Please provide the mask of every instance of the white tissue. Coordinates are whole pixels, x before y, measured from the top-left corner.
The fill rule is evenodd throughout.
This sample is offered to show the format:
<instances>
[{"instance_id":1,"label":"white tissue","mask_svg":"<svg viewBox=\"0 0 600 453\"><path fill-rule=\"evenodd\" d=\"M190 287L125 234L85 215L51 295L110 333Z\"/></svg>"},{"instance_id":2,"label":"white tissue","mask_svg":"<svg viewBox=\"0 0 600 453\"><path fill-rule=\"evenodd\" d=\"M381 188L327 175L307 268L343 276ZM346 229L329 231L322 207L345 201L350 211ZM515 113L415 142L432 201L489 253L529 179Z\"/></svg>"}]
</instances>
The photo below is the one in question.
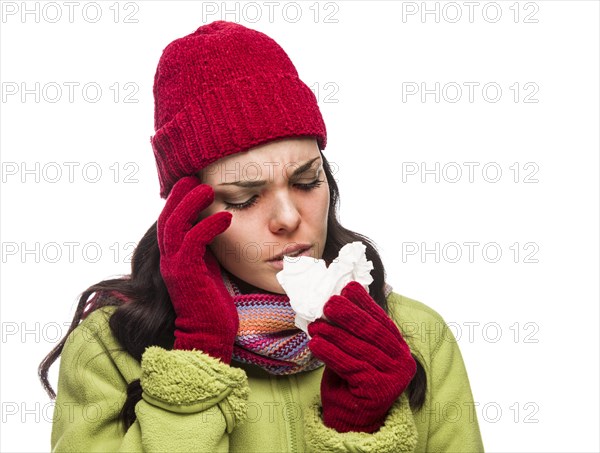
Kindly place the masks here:
<instances>
[{"instance_id":1,"label":"white tissue","mask_svg":"<svg viewBox=\"0 0 600 453\"><path fill-rule=\"evenodd\" d=\"M346 244L340 251L338 257L327 267L324 260L306 256L296 257L283 257L283 270L277 273L276 277L290 299L290 303L296 314L294 324L308 334L307 326L311 322L323 316L323 306L332 295L339 295L349 281L356 281L360 283L368 290L368 286L373 280L370 272L373 268L372 262L366 260L366 247L361 241Z\"/></svg>"}]
</instances>

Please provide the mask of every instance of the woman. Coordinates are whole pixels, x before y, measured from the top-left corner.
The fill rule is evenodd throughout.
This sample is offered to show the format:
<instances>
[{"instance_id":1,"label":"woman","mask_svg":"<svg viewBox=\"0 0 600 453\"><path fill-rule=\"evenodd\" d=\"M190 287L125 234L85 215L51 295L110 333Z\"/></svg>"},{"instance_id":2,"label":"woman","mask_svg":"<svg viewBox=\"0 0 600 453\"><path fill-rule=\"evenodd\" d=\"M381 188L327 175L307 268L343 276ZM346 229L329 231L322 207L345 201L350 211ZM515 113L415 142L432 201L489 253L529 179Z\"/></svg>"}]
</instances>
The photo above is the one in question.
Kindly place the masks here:
<instances>
[{"instance_id":1,"label":"woman","mask_svg":"<svg viewBox=\"0 0 600 453\"><path fill-rule=\"evenodd\" d=\"M406 452L483 450L467 375L456 341L440 316L425 305L394 293L385 280L384 266L369 239L343 228L337 220L338 189L325 156L326 129L316 100L281 47L266 35L231 22L215 21L172 43L163 50L154 80L156 134L152 140L165 207L139 244L133 256L131 276L100 282L83 292L69 333L40 365L40 377L51 398L55 396L47 380L48 368L62 352L51 443L53 451L191 451L224 452L341 451ZM283 266L282 256L305 255L331 263L345 244L362 240L374 267L368 291L358 282L349 282L338 295L330 296L324 307L324 317L309 324L309 336L294 326L294 313L276 276Z\"/></svg>"}]
</instances>

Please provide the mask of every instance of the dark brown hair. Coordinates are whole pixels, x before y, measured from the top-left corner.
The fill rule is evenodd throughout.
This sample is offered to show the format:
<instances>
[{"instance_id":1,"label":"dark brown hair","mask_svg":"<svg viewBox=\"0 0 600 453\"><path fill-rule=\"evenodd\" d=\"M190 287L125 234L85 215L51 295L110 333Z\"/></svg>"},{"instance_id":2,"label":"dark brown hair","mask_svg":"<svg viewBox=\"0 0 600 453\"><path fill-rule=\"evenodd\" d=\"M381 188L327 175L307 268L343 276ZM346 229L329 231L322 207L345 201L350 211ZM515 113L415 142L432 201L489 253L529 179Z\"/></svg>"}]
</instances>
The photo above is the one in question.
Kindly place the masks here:
<instances>
[{"instance_id":1,"label":"dark brown hair","mask_svg":"<svg viewBox=\"0 0 600 453\"><path fill-rule=\"evenodd\" d=\"M157 223L155 222L142 237L132 256L131 273L121 278L105 280L91 286L82 293L71 324L65 336L40 363L38 373L43 386L51 398L57 397L48 380L48 370L60 355L69 335L90 312L103 306L114 305L118 307L109 319L109 326L112 333L126 351L139 362L146 347L154 345L168 349L172 349L174 341L175 313L166 287L160 272L160 255L157 240ZM370 293L374 300L389 314L389 311L384 293L385 273L382 261L373 243L367 237L344 228L338 221L337 212L339 205L339 190L328 162L321 152L330 194L327 241L323 253L323 259L328 262L336 258L343 245L356 241L362 241L366 246L366 257L375 265L372 274L374 280L370 287ZM417 371L407 389L410 405L413 410L420 410L424 403L426 390L426 372L414 353L413 356L417 363ZM120 414L120 418L127 430L135 420L134 407L141 398L141 387L139 378L128 385L126 400ZM95 293L95 297L88 301L89 297Z\"/></svg>"}]
</instances>

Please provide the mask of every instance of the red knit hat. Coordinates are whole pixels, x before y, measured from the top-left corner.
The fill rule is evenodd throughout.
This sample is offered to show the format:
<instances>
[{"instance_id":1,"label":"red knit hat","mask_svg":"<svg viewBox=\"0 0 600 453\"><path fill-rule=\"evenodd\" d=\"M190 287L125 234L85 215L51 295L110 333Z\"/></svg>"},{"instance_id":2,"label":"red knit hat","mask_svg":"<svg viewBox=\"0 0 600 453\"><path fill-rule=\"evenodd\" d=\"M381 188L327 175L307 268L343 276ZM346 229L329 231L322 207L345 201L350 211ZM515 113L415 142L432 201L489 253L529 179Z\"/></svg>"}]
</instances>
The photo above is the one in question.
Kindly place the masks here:
<instances>
[{"instance_id":1,"label":"red knit hat","mask_svg":"<svg viewBox=\"0 0 600 453\"><path fill-rule=\"evenodd\" d=\"M326 145L326 128L314 93L299 79L297 71L287 54L274 40L262 33L232 22L219 20L200 27L195 32L171 42L163 51L156 71L153 90L155 101L155 135L150 139L156 160L161 189L160 196L166 198L175 182L182 177L196 173L218 159L279 138L298 136L315 136L321 151Z\"/></svg>"}]
</instances>

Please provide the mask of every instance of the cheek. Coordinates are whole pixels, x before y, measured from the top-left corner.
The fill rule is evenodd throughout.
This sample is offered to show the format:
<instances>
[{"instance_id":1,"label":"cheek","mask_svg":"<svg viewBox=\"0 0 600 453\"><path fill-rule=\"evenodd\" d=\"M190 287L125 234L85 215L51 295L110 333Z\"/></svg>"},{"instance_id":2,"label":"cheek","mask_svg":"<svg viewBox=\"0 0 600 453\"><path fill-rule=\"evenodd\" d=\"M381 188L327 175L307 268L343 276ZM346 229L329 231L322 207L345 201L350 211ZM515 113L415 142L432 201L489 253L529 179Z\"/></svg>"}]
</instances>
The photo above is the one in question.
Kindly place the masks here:
<instances>
[{"instance_id":1,"label":"cheek","mask_svg":"<svg viewBox=\"0 0 600 453\"><path fill-rule=\"evenodd\" d=\"M329 209L330 203L330 197L328 187L324 194L323 211L325 219L325 223L327 221L327 217Z\"/></svg>"},{"instance_id":2,"label":"cheek","mask_svg":"<svg viewBox=\"0 0 600 453\"><path fill-rule=\"evenodd\" d=\"M233 224L224 232L220 234L215 238L211 244L214 253L218 256L220 261L222 259L226 259L229 254L228 252L236 250L236 244L239 244L239 234Z\"/></svg>"},{"instance_id":3,"label":"cheek","mask_svg":"<svg viewBox=\"0 0 600 453\"><path fill-rule=\"evenodd\" d=\"M325 240L327 233L327 223L329 207L329 193L327 187L323 192L315 193L313 197L308 197L303 201L302 214L305 223L311 229L312 233L322 241Z\"/></svg>"},{"instance_id":4,"label":"cheek","mask_svg":"<svg viewBox=\"0 0 600 453\"><path fill-rule=\"evenodd\" d=\"M251 232L255 231L255 227L248 227L248 222L236 217L235 213L231 224L227 230L217 236L211 244L211 249L221 263L239 263L243 255L241 251L246 249L248 243L256 240L256 235Z\"/></svg>"},{"instance_id":5,"label":"cheek","mask_svg":"<svg viewBox=\"0 0 600 453\"><path fill-rule=\"evenodd\" d=\"M327 219L329 207L329 195L328 188L326 187L319 192L315 198L311 202L308 211L309 215L313 218L316 224L327 224Z\"/></svg>"}]
</instances>

